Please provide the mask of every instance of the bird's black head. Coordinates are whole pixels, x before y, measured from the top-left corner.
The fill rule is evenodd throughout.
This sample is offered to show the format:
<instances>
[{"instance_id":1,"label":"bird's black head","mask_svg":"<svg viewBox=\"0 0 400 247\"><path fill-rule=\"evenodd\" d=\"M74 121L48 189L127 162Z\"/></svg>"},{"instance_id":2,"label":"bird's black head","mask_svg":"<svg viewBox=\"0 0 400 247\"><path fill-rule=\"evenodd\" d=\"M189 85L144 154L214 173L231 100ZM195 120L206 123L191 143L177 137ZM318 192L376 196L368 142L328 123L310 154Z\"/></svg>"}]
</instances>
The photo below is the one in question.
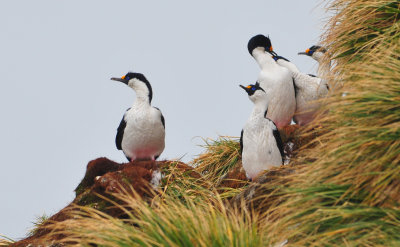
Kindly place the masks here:
<instances>
[{"instance_id":1,"label":"bird's black head","mask_svg":"<svg viewBox=\"0 0 400 247\"><path fill-rule=\"evenodd\" d=\"M112 80L119 81L131 87L135 87L135 85L130 85L130 83L129 82L134 79L136 79L140 82L144 84L147 88L149 96L149 100L151 103L153 93L151 85L144 75L140 73L128 72L128 73L120 78L116 78L114 77L110 79Z\"/></svg>"},{"instance_id":2,"label":"bird's black head","mask_svg":"<svg viewBox=\"0 0 400 247\"><path fill-rule=\"evenodd\" d=\"M326 49L322 47L317 45L313 45L304 52L299 52L298 55L305 55L312 56L316 51L324 53L326 52Z\"/></svg>"},{"instance_id":3,"label":"bird's black head","mask_svg":"<svg viewBox=\"0 0 400 247\"><path fill-rule=\"evenodd\" d=\"M251 84L245 87L246 86L240 85L238 85L246 91L249 96L252 96L257 90L261 90L265 92L263 88L260 87L259 82L256 82L256 84Z\"/></svg>"},{"instance_id":4,"label":"bird's black head","mask_svg":"<svg viewBox=\"0 0 400 247\"><path fill-rule=\"evenodd\" d=\"M251 56L253 51L253 50L257 48L257 47L261 47L265 49L265 50L269 52L273 51L271 42L269 38L261 34L260 34L251 38L248 43L248 50Z\"/></svg>"},{"instance_id":5,"label":"bird's black head","mask_svg":"<svg viewBox=\"0 0 400 247\"><path fill-rule=\"evenodd\" d=\"M139 73L129 72L128 73L120 78L116 78L114 77L110 79L112 80L119 81L124 83L127 84L132 79L137 79L141 81L147 83L145 82L149 83L148 81L143 74Z\"/></svg>"}]
</instances>

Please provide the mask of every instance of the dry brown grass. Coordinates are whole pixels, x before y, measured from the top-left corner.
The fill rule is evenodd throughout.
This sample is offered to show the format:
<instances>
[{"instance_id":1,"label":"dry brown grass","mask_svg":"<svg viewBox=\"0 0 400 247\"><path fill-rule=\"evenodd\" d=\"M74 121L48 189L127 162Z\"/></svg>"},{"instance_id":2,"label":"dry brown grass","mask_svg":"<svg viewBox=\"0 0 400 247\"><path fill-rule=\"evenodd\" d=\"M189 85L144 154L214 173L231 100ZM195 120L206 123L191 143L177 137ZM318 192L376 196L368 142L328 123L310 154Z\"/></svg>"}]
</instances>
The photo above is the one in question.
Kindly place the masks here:
<instances>
[{"instance_id":1,"label":"dry brown grass","mask_svg":"<svg viewBox=\"0 0 400 247\"><path fill-rule=\"evenodd\" d=\"M113 195L125 204L119 206L129 216L125 219L117 219L92 208L86 207L78 207L68 221L58 222L50 226L53 235L66 236L56 242L63 243L73 246L86 246L90 245L111 246L264 246L264 235L257 224L256 214L251 215L247 212L227 207L219 197L204 198L201 202L185 196L183 201L174 197L166 196L162 200L154 199L158 202L150 204L131 196L128 192Z\"/></svg>"},{"instance_id":2,"label":"dry brown grass","mask_svg":"<svg viewBox=\"0 0 400 247\"><path fill-rule=\"evenodd\" d=\"M0 235L0 246L8 246L13 243L15 242L15 241L1 234Z\"/></svg>"}]
</instances>

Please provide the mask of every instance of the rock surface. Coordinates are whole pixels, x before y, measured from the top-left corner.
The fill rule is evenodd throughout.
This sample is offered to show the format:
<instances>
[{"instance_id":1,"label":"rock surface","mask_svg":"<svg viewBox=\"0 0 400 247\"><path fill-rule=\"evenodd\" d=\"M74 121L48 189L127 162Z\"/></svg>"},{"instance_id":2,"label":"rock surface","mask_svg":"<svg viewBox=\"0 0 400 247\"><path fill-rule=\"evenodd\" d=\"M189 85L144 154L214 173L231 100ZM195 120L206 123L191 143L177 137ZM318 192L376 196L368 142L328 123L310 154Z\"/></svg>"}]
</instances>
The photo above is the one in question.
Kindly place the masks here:
<instances>
[{"instance_id":1,"label":"rock surface","mask_svg":"<svg viewBox=\"0 0 400 247\"><path fill-rule=\"evenodd\" d=\"M143 199L150 199L156 194L155 188L162 183L162 178L168 167L174 166L174 168L184 172L195 178L200 178L201 176L193 170L193 168L181 162L175 161L136 161L128 163L119 164L106 158L98 158L88 163L85 175L81 182L75 190L76 194L76 198L68 205L50 218L40 226L36 230L32 236L12 244L9 246L52 246L51 240L57 240L63 236L52 236L49 242L48 236L50 232L46 227L50 222L56 222L63 221L69 218L71 210L76 210L74 205L85 206L89 206L97 209L115 217L124 217L123 212L112 206L110 202L101 198L102 197L117 201L111 194L123 191L131 192L135 196L139 196Z\"/></svg>"}]
</instances>

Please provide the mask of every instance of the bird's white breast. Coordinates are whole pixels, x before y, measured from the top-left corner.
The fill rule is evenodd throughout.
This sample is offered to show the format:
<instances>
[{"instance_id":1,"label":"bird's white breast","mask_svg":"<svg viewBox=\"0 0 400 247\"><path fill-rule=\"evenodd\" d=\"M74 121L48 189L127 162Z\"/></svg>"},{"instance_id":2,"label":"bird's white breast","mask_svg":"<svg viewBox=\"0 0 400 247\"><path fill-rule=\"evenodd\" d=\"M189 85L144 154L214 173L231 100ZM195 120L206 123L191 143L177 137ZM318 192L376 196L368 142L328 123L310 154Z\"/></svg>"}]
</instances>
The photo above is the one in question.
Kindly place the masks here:
<instances>
[{"instance_id":1,"label":"bird's white breast","mask_svg":"<svg viewBox=\"0 0 400 247\"><path fill-rule=\"evenodd\" d=\"M164 149L165 145L165 130L161 120L161 113L156 109L152 107L137 107L133 106L125 115L126 125L122 142L122 148L125 154L133 159L148 158L154 157L160 155Z\"/></svg>"},{"instance_id":2,"label":"bird's white breast","mask_svg":"<svg viewBox=\"0 0 400 247\"><path fill-rule=\"evenodd\" d=\"M245 170L248 177L252 178L256 177L259 173L272 167L280 166L282 163L282 158L273 133L274 125L270 120L261 117L256 119L251 119L248 121L243 129L243 138L242 165Z\"/></svg>"}]
</instances>

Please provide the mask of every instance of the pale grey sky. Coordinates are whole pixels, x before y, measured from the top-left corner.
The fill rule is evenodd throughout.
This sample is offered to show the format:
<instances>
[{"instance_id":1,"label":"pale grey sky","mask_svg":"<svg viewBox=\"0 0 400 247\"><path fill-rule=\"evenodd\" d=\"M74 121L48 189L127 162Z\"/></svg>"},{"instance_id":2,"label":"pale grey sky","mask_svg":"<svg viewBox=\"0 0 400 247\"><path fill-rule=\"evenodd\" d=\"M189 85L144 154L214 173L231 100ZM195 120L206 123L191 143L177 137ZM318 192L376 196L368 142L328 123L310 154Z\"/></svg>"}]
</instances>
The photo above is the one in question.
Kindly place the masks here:
<instances>
[{"instance_id":1,"label":"pale grey sky","mask_svg":"<svg viewBox=\"0 0 400 247\"><path fill-rule=\"evenodd\" d=\"M0 102L1 112L0 145L2 157L0 177L1 198L0 209L0 233L15 239L23 238L37 216L44 214L52 215L65 206L74 198L74 189L84 175L87 162L98 157L104 156L119 162L126 162L123 153L116 149L114 140L117 128L124 112L133 103L135 96L133 89L109 79L131 71L143 73L151 83L154 91L153 105L160 108L166 118L166 147L160 159L172 159L182 157L184 161L189 161L203 150L199 145L203 143L200 137L215 138L219 135L238 136L251 111L252 105L247 96L237 85L255 83L260 69L247 50L247 41L256 34L270 35L275 51L291 60L304 72L315 73L317 65L311 58L296 55L320 40L325 16L318 0L285 0L213 1L209 0L197 1L174 0L170 1L38 0L5 0L0 2L0 28L1 32L0 59Z\"/></svg>"}]
</instances>

